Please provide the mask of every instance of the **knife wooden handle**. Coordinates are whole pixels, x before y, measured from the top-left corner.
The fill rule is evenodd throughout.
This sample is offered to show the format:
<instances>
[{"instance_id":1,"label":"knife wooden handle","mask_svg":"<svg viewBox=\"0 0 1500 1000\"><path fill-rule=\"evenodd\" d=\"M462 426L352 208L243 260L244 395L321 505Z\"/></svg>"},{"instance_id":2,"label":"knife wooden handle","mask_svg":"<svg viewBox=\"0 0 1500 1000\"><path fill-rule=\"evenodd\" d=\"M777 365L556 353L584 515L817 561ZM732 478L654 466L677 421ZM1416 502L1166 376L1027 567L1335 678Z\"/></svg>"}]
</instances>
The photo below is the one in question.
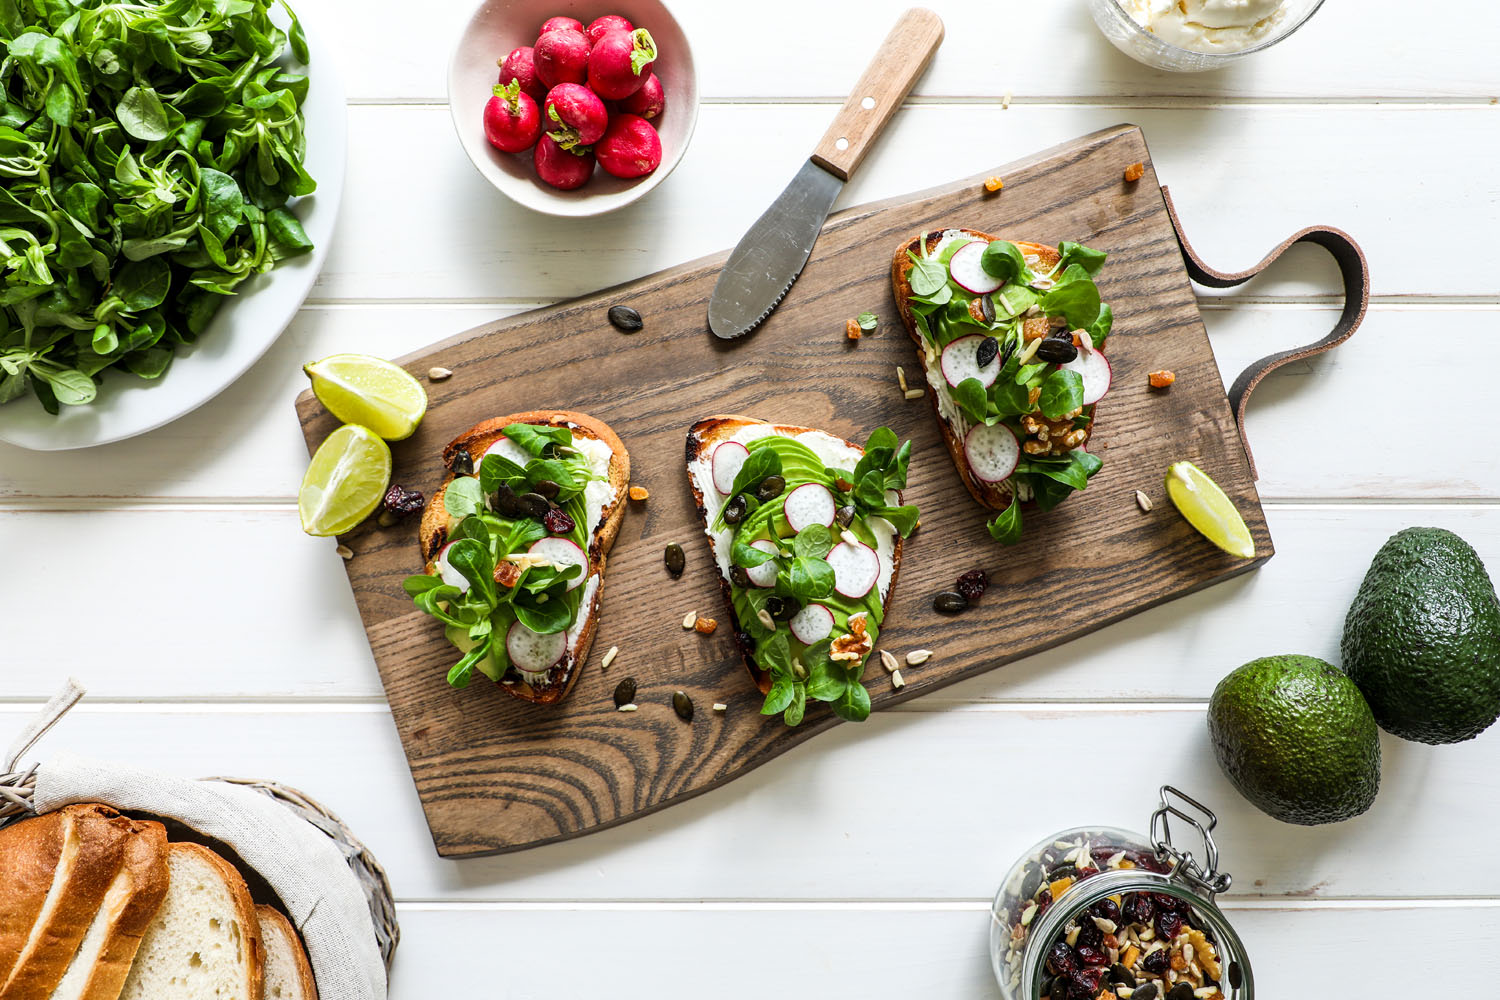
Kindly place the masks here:
<instances>
[{"instance_id":1,"label":"knife wooden handle","mask_svg":"<svg viewBox=\"0 0 1500 1000\"><path fill-rule=\"evenodd\" d=\"M944 25L936 13L923 8L913 8L906 11L889 34L813 154L812 161L846 182L926 68L944 37Z\"/></svg>"}]
</instances>

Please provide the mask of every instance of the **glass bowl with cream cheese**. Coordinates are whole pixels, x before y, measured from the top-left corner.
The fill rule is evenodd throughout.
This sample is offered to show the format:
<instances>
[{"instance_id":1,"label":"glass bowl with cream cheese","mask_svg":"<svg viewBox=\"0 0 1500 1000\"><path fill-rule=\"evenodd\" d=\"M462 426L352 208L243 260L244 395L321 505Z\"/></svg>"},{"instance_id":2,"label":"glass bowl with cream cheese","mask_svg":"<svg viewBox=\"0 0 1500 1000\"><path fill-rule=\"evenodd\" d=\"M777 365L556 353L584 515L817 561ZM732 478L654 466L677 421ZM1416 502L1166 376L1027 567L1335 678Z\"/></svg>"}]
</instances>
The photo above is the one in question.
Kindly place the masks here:
<instances>
[{"instance_id":1,"label":"glass bowl with cream cheese","mask_svg":"<svg viewBox=\"0 0 1500 1000\"><path fill-rule=\"evenodd\" d=\"M1174 72L1196 72L1222 68L1250 54L1270 47L1298 30L1322 5L1323 0L1088 0L1091 14L1106 38L1127 55L1147 65Z\"/></svg>"}]
</instances>

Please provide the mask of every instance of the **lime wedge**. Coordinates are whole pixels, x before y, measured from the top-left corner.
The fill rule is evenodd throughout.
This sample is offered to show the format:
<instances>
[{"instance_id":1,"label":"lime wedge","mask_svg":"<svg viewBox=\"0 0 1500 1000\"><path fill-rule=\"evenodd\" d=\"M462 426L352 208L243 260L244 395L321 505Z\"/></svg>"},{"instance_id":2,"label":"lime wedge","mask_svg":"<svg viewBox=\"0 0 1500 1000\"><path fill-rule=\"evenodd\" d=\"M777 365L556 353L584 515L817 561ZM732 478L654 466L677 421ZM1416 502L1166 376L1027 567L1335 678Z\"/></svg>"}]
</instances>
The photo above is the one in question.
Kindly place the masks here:
<instances>
[{"instance_id":1,"label":"lime wedge","mask_svg":"<svg viewBox=\"0 0 1500 1000\"><path fill-rule=\"evenodd\" d=\"M1241 558L1253 558L1255 554L1254 542L1241 515L1223 491L1211 478L1190 462L1177 462L1169 468L1165 484L1169 496L1185 519L1206 538L1224 551Z\"/></svg>"},{"instance_id":2,"label":"lime wedge","mask_svg":"<svg viewBox=\"0 0 1500 1000\"><path fill-rule=\"evenodd\" d=\"M357 526L379 506L387 489L392 469L392 457L388 445L373 431L363 426L349 424L338 428L321 444L311 460L298 494L298 507L303 529L309 535L324 537L345 533Z\"/></svg>"},{"instance_id":3,"label":"lime wedge","mask_svg":"<svg viewBox=\"0 0 1500 1000\"><path fill-rule=\"evenodd\" d=\"M421 384L402 368L379 358L354 354L337 354L304 366L304 371L312 381L312 388L316 396L332 414L345 423L363 425L387 441L404 440L416 430L427 408L427 396Z\"/></svg>"}]
</instances>

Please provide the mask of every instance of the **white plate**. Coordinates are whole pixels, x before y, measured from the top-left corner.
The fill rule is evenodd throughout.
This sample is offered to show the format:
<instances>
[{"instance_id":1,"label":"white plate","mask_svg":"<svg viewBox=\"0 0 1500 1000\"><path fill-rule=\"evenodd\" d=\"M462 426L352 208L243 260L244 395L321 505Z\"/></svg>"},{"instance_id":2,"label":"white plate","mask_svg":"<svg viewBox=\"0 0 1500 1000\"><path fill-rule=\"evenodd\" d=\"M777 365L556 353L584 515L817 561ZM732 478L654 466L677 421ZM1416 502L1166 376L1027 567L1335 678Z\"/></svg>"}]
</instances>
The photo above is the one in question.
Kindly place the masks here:
<instances>
[{"instance_id":1,"label":"white plate","mask_svg":"<svg viewBox=\"0 0 1500 1000\"><path fill-rule=\"evenodd\" d=\"M184 416L224 391L258 361L285 329L312 288L328 250L343 190L347 140L347 116L343 88L328 48L304 20L310 50L309 93L304 106L307 140L306 168L319 186L314 194L297 200L293 207L315 248L309 253L283 262L271 271L248 279L222 307L194 344L179 349L168 371L158 380L143 380L122 370L107 370L94 403L82 406L62 406L58 416L48 415L30 393L0 407L0 441L38 451L75 449L104 444L140 435Z\"/></svg>"}]
</instances>

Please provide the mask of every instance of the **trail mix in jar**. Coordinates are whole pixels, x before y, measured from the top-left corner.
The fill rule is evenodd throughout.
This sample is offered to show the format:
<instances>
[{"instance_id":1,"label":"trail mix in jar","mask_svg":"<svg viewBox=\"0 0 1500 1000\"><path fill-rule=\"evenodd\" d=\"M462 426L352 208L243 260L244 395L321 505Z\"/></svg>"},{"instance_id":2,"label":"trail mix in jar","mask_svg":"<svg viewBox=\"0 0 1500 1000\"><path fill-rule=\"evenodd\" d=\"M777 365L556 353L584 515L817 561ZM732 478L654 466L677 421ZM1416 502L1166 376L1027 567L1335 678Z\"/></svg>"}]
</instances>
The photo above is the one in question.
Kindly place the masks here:
<instances>
[{"instance_id":1,"label":"trail mix in jar","mask_svg":"<svg viewBox=\"0 0 1500 1000\"><path fill-rule=\"evenodd\" d=\"M1118 894L1099 900L1070 920L1048 949L1039 997L1061 1000L1224 1000L1238 970L1221 965L1220 951L1210 931L1202 928L1191 905L1174 895L1143 891ZM1026 868L1010 915L1011 921L1005 964L1018 971L1033 924L1071 889L1100 872L1141 868L1164 875L1169 866L1152 853L1083 836L1056 841Z\"/></svg>"}]
</instances>

